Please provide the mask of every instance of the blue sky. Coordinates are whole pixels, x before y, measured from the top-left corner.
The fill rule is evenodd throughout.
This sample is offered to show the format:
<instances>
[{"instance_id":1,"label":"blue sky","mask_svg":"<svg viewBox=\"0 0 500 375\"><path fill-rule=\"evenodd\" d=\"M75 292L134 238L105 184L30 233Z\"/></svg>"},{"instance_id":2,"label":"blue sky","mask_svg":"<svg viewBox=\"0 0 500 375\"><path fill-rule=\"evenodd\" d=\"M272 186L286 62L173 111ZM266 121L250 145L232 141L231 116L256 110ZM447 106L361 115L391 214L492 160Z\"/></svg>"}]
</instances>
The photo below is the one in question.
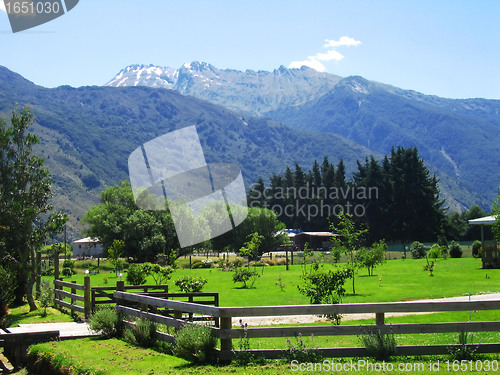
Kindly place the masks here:
<instances>
[{"instance_id":1,"label":"blue sky","mask_svg":"<svg viewBox=\"0 0 500 375\"><path fill-rule=\"evenodd\" d=\"M131 64L152 64L177 68L186 62L205 61L219 68L272 70L281 66L298 66L302 63L341 76L360 75L368 79L439 96L457 98L479 97L500 99L500 22L500 1L492 0L469 1L455 0L341 1L255 0L251 1L201 0L80 0L79 4L64 16L32 29L13 34L5 11L0 11L0 64L43 86L52 87L66 84L76 86L105 84L124 67Z\"/></svg>"}]
</instances>

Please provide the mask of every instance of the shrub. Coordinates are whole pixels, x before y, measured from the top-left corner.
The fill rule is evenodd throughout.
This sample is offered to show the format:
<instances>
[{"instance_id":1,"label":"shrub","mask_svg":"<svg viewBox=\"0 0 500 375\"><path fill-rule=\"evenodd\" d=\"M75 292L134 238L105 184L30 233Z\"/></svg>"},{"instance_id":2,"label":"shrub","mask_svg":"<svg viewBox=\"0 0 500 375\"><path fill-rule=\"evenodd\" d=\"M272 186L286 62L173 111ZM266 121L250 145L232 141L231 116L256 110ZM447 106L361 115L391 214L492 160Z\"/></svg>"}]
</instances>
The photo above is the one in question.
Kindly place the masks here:
<instances>
[{"instance_id":1,"label":"shrub","mask_svg":"<svg viewBox=\"0 0 500 375\"><path fill-rule=\"evenodd\" d=\"M372 331L369 331L360 337L361 341L366 348L370 356L374 358L379 361L389 361L391 356L393 356L396 352L396 343L394 335L392 332L388 333L383 332L381 329L376 329Z\"/></svg>"},{"instance_id":2,"label":"shrub","mask_svg":"<svg viewBox=\"0 0 500 375\"><path fill-rule=\"evenodd\" d=\"M62 275L65 276L71 276L76 273L74 269L75 265L74 261L67 259L63 261L63 268L61 272Z\"/></svg>"},{"instance_id":3,"label":"shrub","mask_svg":"<svg viewBox=\"0 0 500 375\"><path fill-rule=\"evenodd\" d=\"M161 266L158 264L147 262L142 264L142 274L146 277L151 275L156 285L159 285L165 282L171 278L171 274L175 270L170 266Z\"/></svg>"},{"instance_id":4,"label":"shrub","mask_svg":"<svg viewBox=\"0 0 500 375\"><path fill-rule=\"evenodd\" d=\"M98 310L90 317L90 329L98 334L100 338L104 339L108 339L112 337L117 337L121 335L123 331L123 325L122 316L114 309L109 307L105 307Z\"/></svg>"},{"instance_id":5,"label":"shrub","mask_svg":"<svg viewBox=\"0 0 500 375\"><path fill-rule=\"evenodd\" d=\"M0 319L7 315L7 309L9 304L12 303L15 297L14 292L17 282L16 275L14 271L7 267L0 266Z\"/></svg>"},{"instance_id":6,"label":"shrub","mask_svg":"<svg viewBox=\"0 0 500 375\"><path fill-rule=\"evenodd\" d=\"M473 343L474 333L468 334L470 333L462 331L459 333L458 346L448 347L448 351L452 359L456 361L472 360L480 344L474 345Z\"/></svg>"},{"instance_id":7,"label":"shrub","mask_svg":"<svg viewBox=\"0 0 500 375\"><path fill-rule=\"evenodd\" d=\"M213 363L216 359L216 355L215 348L217 344L217 339L211 328L207 326L196 324L189 324L180 329L175 335L176 345L173 351L174 355L199 364L206 363Z\"/></svg>"},{"instance_id":8,"label":"shrub","mask_svg":"<svg viewBox=\"0 0 500 375\"><path fill-rule=\"evenodd\" d=\"M146 283L146 275L144 271L143 266L139 264L131 264L127 271L126 280L130 285L142 285Z\"/></svg>"},{"instance_id":9,"label":"shrub","mask_svg":"<svg viewBox=\"0 0 500 375\"><path fill-rule=\"evenodd\" d=\"M90 329L98 334L101 338L105 339L120 336L123 330L123 325L122 316L115 310L111 308L107 307L108 308L102 308L98 310L91 316L90 321Z\"/></svg>"},{"instance_id":10,"label":"shrub","mask_svg":"<svg viewBox=\"0 0 500 375\"><path fill-rule=\"evenodd\" d=\"M456 241L452 241L450 247L449 253L451 258L461 258L463 253L463 252L460 246Z\"/></svg>"},{"instance_id":11,"label":"shrub","mask_svg":"<svg viewBox=\"0 0 500 375\"><path fill-rule=\"evenodd\" d=\"M477 240L473 242L472 247L472 255L474 258L478 258L481 257L482 249L482 242Z\"/></svg>"},{"instance_id":12,"label":"shrub","mask_svg":"<svg viewBox=\"0 0 500 375\"><path fill-rule=\"evenodd\" d=\"M147 348L154 347L157 341L156 336L157 327L156 323L150 320L144 319L138 319L133 326L129 327L125 330L124 335L125 340L134 345L135 345Z\"/></svg>"},{"instance_id":13,"label":"shrub","mask_svg":"<svg viewBox=\"0 0 500 375\"><path fill-rule=\"evenodd\" d=\"M288 349L284 351L283 355L287 362L291 362L295 360L301 363L315 363L320 362L323 358L319 351L318 347L314 348L308 348L305 344L301 334L299 333L298 337L295 338L295 344L293 344L291 340L287 338ZM314 336L311 334L311 341L313 341Z\"/></svg>"},{"instance_id":14,"label":"shrub","mask_svg":"<svg viewBox=\"0 0 500 375\"><path fill-rule=\"evenodd\" d=\"M40 299L39 297L41 307L43 307L44 311L42 315L45 316L47 315L47 307L48 307L52 304L54 296L54 291L49 281L45 280L43 280L41 284L40 293Z\"/></svg>"},{"instance_id":15,"label":"shrub","mask_svg":"<svg viewBox=\"0 0 500 375\"><path fill-rule=\"evenodd\" d=\"M242 282L243 284L243 288L248 288L248 287L252 288L255 283L256 279L261 276L254 270L252 270L247 267L248 268L238 268L236 269L234 274L233 275L233 282L238 283L238 282ZM249 280L251 284L247 285L247 283Z\"/></svg>"},{"instance_id":16,"label":"shrub","mask_svg":"<svg viewBox=\"0 0 500 375\"><path fill-rule=\"evenodd\" d=\"M442 252L442 248L441 246L437 244L433 244L429 251L427 255L428 255L429 258L435 259L440 257Z\"/></svg>"},{"instance_id":17,"label":"shrub","mask_svg":"<svg viewBox=\"0 0 500 375\"><path fill-rule=\"evenodd\" d=\"M199 277L187 276L183 276L175 281L175 285L179 287L182 292L201 292L204 286L207 282L207 279L206 279Z\"/></svg>"},{"instance_id":18,"label":"shrub","mask_svg":"<svg viewBox=\"0 0 500 375\"><path fill-rule=\"evenodd\" d=\"M416 259L420 259L425 257L426 255L426 250L424 244L418 241L414 241L411 246L411 248L410 250L413 258Z\"/></svg>"}]
</instances>

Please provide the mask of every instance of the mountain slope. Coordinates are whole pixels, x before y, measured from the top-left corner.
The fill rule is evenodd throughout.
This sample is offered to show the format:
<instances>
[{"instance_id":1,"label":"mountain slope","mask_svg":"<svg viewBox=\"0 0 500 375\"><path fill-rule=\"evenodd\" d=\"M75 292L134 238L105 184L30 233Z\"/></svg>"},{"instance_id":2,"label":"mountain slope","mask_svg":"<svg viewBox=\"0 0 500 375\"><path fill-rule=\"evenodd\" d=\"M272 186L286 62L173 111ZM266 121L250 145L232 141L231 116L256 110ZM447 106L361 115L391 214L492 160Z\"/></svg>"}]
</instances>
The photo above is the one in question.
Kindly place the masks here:
<instances>
[{"instance_id":1,"label":"mountain slope","mask_svg":"<svg viewBox=\"0 0 500 375\"><path fill-rule=\"evenodd\" d=\"M318 99L298 107L276 110L267 115L272 118L284 122L292 127L338 134L379 153L387 154L394 145L417 146L421 156L442 179L442 184L451 189L456 199L466 206L479 204L488 210L495 197L498 184L500 180L500 157L497 144L500 133L500 101L480 99L455 100L423 95L418 93L368 81L360 77L348 77L339 82L332 91ZM473 194L459 192L461 186Z\"/></svg>"},{"instance_id":2,"label":"mountain slope","mask_svg":"<svg viewBox=\"0 0 500 375\"><path fill-rule=\"evenodd\" d=\"M312 99L328 92L340 81L341 77L316 71L307 67L299 69L288 69L282 66L272 72L248 70L244 72L227 69L223 70L202 62L193 62L176 69L154 66L135 65L127 67L117 74L106 86L120 87L131 86L143 86L172 89L184 94L196 97L235 110L256 116L259 116L280 106L294 106L304 104Z\"/></svg>"},{"instance_id":3,"label":"mountain slope","mask_svg":"<svg viewBox=\"0 0 500 375\"><path fill-rule=\"evenodd\" d=\"M440 177L442 189L454 210L478 204L488 211L495 197L500 176L500 157L497 151L497 140L500 133L500 101L480 99L455 100L426 95L367 80L356 76L343 78L325 73L319 73L309 68L293 69L280 68L271 72L220 70L206 63L190 63L178 70L167 68L137 66L125 68L109 85L131 85L162 86L161 82L169 88L242 112L251 112L286 124L291 127L341 135L377 153L387 154L393 146L417 146L428 167Z\"/></svg>"},{"instance_id":4,"label":"mountain slope","mask_svg":"<svg viewBox=\"0 0 500 375\"><path fill-rule=\"evenodd\" d=\"M128 178L127 158L135 148L156 137L176 129L196 124L207 162L226 162L235 163L241 167L247 185L261 176L265 178L274 172L281 173L296 161L303 166L311 166L315 158L321 161L324 155L328 155L333 163L343 157L348 170L353 171L355 167L355 160L370 155L369 150L334 134L324 135L311 132L291 129L272 121L241 116L226 109L192 97L187 97L171 90L142 87L88 87L74 88L67 86L50 89L37 86L5 68L0 67L0 114L5 117L16 106L21 107L28 103L36 115L37 123L34 129L42 142L37 150L45 159L54 182L55 207L69 213L73 239L81 228L79 221L92 203L97 203L101 190Z\"/></svg>"}]
</instances>

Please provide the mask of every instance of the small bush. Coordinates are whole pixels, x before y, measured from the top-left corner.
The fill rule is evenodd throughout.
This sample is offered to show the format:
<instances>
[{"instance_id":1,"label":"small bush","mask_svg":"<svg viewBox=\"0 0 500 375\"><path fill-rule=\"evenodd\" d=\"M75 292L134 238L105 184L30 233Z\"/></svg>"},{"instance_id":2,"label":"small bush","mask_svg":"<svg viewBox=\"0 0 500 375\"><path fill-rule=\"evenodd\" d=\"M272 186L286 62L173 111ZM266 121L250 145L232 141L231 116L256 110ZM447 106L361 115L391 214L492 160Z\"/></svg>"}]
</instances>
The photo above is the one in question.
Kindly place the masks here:
<instances>
[{"instance_id":1,"label":"small bush","mask_svg":"<svg viewBox=\"0 0 500 375\"><path fill-rule=\"evenodd\" d=\"M201 292L204 286L207 282L207 279L206 279L199 277L187 276L183 276L175 281L175 285L179 287L182 292Z\"/></svg>"},{"instance_id":2,"label":"small bush","mask_svg":"<svg viewBox=\"0 0 500 375\"><path fill-rule=\"evenodd\" d=\"M242 282L243 284L243 288L248 288L248 287L252 288L255 283L256 279L261 276L254 270L252 270L248 268L237 268L234 273L233 276L233 282L237 283ZM250 281L249 285L246 284Z\"/></svg>"},{"instance_id":3,"label":"small bush","mask_svg":"<svg viewBox=\"0 0 500 375\"><path fill-rule=\"evenodd\" d=\"M92 315L90 319L90 329L98 334L101 338L105 339L120 336L123 330L123 324L121 315L115 310L111 308L101 308Z\"/></svg>"},{"instance_id":4,"label":"small bush","mask_svg":"<svg viewBox=\"0 0 500 375\"><path fill-rule=\"evenodd\" d=\"M482 242L477 240L473 242L472 247L472 256L475 258L480 258L482 253Z\"/></svg>"},{"instance_id":5,"label":"small bush","mask_svg":"<svg viewBox=\"0 0 500 375\"><path fill-rule=\"evenodd\" d=\"M323 358L319 351L318 347L314 348L308 348L305 344L301 334L299 333L298 337L295 338L295 344L293 344L291 340L287 338L288 349L284 351L283 355L287 362L292 362L294 359L300 363L315 363L320 362ZM311 343L313 340L314 336L311 334Z\"/></svg>"},{"instance_id":6,"label":"small bush","mask_svg":"<svg viewBox=\"0 0 500 375\"><path fill-rule=\"evenodd\" d=\"M448 347L448 351L453 361L472 360L480 344L474 345L473 342L474 334L462 331L459 334L458 342L458 346L452 347Z\"/></svg>"},{"instance_id":7,"label":"small bush","mask_svg":"<svg viewBox=\"0 0 500 375\"><path fill-rule=\"evenodd\" d=\"M418 241L414 241L411 246L411 248L410 250L413 258L416 259L420 259L425 257L426 255L426 250L424 244Z\"/></svg>"},{"instance_id":8,"label":"small bush","mask_svg":"<svg viewBox=\"0 0 500 375\"><path fill-rule=\"evenodd\" d=\"M434 259L439 258L442 254L442 248L441 246L437 244L433 244L429 251L427 255L428 257Z\"/></svg>"},{"instance_id":9,"label":"small bush","mask_svg":"<svg viewBox=\"0 0 500 375\"><path fill-rule=\"evenodd\" d=\"M217 339L214 333L210 327L197 324L190 324L185 326L176 333L175 337L176 341L176 345L173 351L174 355L199 364L208 363L214 363L216 359L216 355L215 348L217 344Z\"/></svg>"},{"instance_id":10,"label":"small bush","mask_svg":"<svg viewBox=\"0 0 500 375\"><path fill-rule=\"evenodd\" d=\"M131 264L127 271L126 280L128 284L133 285L142 285L146 283L146 273L145 273L142 265L138 264Z\"/></svg>"},{"instance_id":11,"label":"small bush","mask_svg":"<svg viewBox=\"0 0 500 375\"><path fill-rule=\"evenodd\" d=\"M463 253L463 252L460 246L456 241L452 241L450 247L449 253L451 258L461 258Z\"/></svg>"},{"instance_id":12,"label":"small bush","mask_svg":"<svg viewBox=\"0 0 500 375\"><path fill-rule=\"evenodd\" d=\"M125 340L134 345L149 348L156 346L157 341L156 336L157 327L156 323L150 320L144 319L140 319L136 321L134 326L129 327L125 330L124 335Z\"/></svg>"},{"instance_id":13,"label":"small bush","mask_svg":"<svg viewBox=\"0 0 500 375\"><path fill-rule=\"evenodd\" d=\"M7 315L8 305L13 302L15 297L14 293L17 283L17 278L16 274L13 269L8 267L4 267L0 265L0 319Z\"/></svg>"},{"instance_id":14,"label":"small bush","mask_svg":"<svg viewBox=\"0 0 500 375\"><path fill-rule=\"evenodd\" d=\"M53 302L54 296L54 290L52 286L48 280L43 280L41 284L40 291L40 299L39 297L41 307L43 307L44 311L42 315L45 316L47 315L47 307L51 306Z\"/></svg>"},{"instance_id":15,"label":"small bush","mask_svg":"<svg viewBox=\"0 0 500 375\"><path fill-rule=\"evenodd\" d=\"M364 346L367 348L369 355L379 361L389 361L391 356L393 356L396 352L396 343L394 335L392 332L388 333L384 333L381 329L376 329L372 331L369 331L365 334L360 337L360 339Z\"/></svg>"}]
</instances>

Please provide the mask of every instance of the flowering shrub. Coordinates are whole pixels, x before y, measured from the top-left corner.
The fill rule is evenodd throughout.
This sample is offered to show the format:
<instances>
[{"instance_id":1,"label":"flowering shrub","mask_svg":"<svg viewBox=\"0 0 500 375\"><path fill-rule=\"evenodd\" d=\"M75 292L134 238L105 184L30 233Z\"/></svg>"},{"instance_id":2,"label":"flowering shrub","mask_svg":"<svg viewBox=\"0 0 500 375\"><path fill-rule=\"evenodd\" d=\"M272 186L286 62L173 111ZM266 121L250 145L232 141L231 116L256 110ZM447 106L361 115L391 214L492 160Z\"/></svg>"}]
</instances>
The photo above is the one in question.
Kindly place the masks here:
<instances>
[{"instance_id":1,"label":"flowering shrub","mask_svg":"<svg viewBox=\"0 0 500 375\"><path fill-rule=\"evenodd\" d=\"M215 348L217 343L217 339L211 328L207 326L196 324L189 324L180 329L175 335L176 345L173 351L174 355L199 364L206 363L213 363L216 359L216 355Z\"/></svg>"},{"instance_id":2,"label":"flowering shrub","mask_svg":"<svg viewBox=\"0 0 500 375\"><path fill-rule=\"evenodd\" d=\"M207 279L206 279L199 277L187 276L183 276L175 281L175 285L179 287L182 292L201 292L204 286L207 282Z\"/></svg>"},{"instance_id":3,"label":"flowering shrub","mask_svg":"<svg viewBox=\"0 0 500 375\"><path fill-rule=\"evenodd\" d=\"M287 341L288 349L285 350L283 355L285 359L289 362L295 360L301 363L315 363L320 362L323 358L319 350L319 346L316 346L316 348L307 348L306 344L305 344L301 334L299 333L298 337L295 338L295 344L289 339L285 340ZM311 336L311 343L314 339L313 333Z\"/></svg>"}]
</instances>

